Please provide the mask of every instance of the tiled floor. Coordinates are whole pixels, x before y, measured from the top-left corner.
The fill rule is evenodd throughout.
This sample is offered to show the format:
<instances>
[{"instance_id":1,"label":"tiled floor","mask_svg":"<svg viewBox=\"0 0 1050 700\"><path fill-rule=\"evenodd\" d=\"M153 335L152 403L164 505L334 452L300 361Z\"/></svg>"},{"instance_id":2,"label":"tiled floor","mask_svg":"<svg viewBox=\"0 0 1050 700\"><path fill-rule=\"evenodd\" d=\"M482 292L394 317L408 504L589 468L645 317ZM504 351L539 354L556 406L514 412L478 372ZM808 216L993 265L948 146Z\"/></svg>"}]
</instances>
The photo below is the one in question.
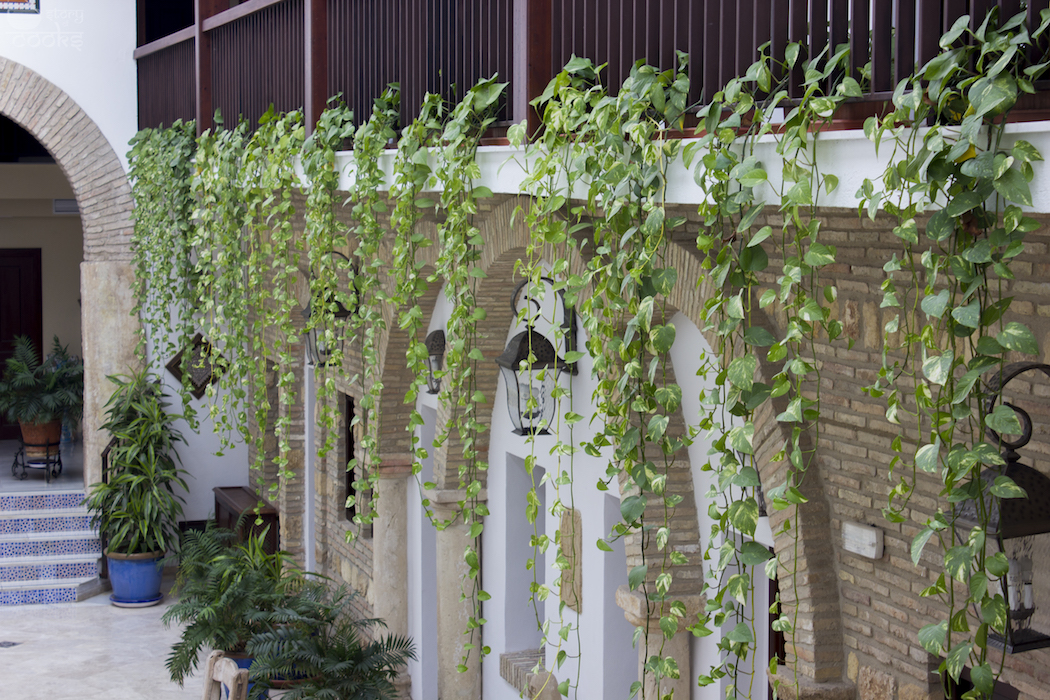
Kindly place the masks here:
<instances>
[{"instance_id":1,"label":"tiled floor","mask_svg":"<svg viewBox=\"0 0 1050 700\"><path fill-rule=\"evenodd\" d=\"M120 609L110 605L107 593L79 603L0 607L0 666L4 669L0 697L57 700L195 700L201 696L202 686L199 677L191 677L182 689L170 681L164 663L171 646L179 637L179 629L166 629L160 619L170 603L168 596L159 606L139 609ZM16 646L5 646L3 642L14 642Z\"/></svg>"},{"instance_id":2,"label":"tiled floor","mask_svg":"<svg viewBox=\"0 0 1050 700\"><path fill-rule=\"evenodd\" d=\"M28 469L26 480L21 480L12 475L12 463L19 445L17 439L8 441L0 441L0 493L39 492L58 492L74 490L84 490L83 475L83 442L64 443L62 447L63 470L60 476L47 484L42 470ZM21 475L21 468L17 473Z\"/></svg>"}]
</instances>

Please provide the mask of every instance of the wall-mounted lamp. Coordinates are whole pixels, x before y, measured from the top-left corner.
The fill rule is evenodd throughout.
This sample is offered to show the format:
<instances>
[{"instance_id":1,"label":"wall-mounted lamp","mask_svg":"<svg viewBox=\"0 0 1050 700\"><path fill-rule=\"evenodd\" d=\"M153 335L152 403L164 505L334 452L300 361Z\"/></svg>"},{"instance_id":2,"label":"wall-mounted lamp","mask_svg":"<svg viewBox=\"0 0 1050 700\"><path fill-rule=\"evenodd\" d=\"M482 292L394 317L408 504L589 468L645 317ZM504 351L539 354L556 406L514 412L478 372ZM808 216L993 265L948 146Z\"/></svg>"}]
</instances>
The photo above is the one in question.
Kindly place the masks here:
<instances>
[{"instance_id":1,"label":"wall-mounted lamp","mask_svg":"<svg viewBox=\"0 0 1050 700\"><path fill-rule=\"evenodd\" d=\"M309 365L327 365L335 349L323 337L323 329L319 329L315 326L311 327L310 322L312 304L307 306L302 312L308 329L307 338L307 357ZM335 259L335 268L337 272L337 288L345 287L349 289L351 282L348 272L353 269L350 259L340 251L331 251L330 255ZM332 290L326 300L326 304L334 304L334 319L338 322L344 322L354 312L344 306L342 302L335 298ZM336 342L341 349L344 339L339 333L339 327L343 323L337 323L336 331L337 335Z\"/></svg>"},{"instance_id":2,"label":"wall-mounted lamp","mask_svg":"<svg viewBox=\"0 0 1050 700\"><path fill-rule=\"evenodd\" d=\"M1050 478L1038 470L1022 463L1017 450L1027 445L1032 436L1031 418L1024 410L1012 404L1003 402L1015 411L1022 424L1022 436L1013 442L988 429L989 441L1004 448L1002 455L1006 463L1003 467L982 471L983 501L989 512L985 529L989 539L1009 561L1009 572L1001 579L1002 593L1008 609L1005 636L990 630L988 642L1012 654L1050 646L1050 626L1038 607L1050 604L1048 600L1039 600L1038 589L1047 590L1042 582L1050 578L1050 563L1045 556L1050 546ZM984 407L985 413L990 414L1007 383L1019 375L1037 369L1050 377L1050 365L1039 363L1015 363L1008 366L990 382L989 391L991 395ZM964 540L978 523L978 503L973 499L962 502L957 522L957 530ZM1027 498L998 499L989 492L996 477L1007 476L1026 492Z\"/></svg>"},{"instance_id":3,"label":"wall-mounted lamp","mask_svg":"<svg viewBox=\"0 0 1050 700\"><path fill-rule=\"evenodd\" d=\"M428 371L427 378L428 394L439 394L441 383L441 379L435 375L443 369L443 358L445 350L445 335L443 330L436 330L428 334L424 342L427 350L427 358L425 362Z\"/></svg>"},{"instance_id":4,"label":"wall-mounted lamp","mask_svg":"<svg viewBox=\"0 0 1050 700\"><path fill-rule=\"evenodd\" d=\"M556 407L556 401L552 395L559 372L577 373L577 368L558 356L552 343L534 328L542 305L530 295L525 294L524 302L535 309L534 313L525 315L527 329L512 338L504 351L496 360L506 383L509 415L515 427L513 432L520 435L547 435ZM563 290L557 290L558 305L567 351L575 350L575 311L566 305ZM529 285L527 280L515 288L511 301L512 308L516 314L521 314L522 291ZM549 287L553 287L553 280L544 277L540 280Z\"/></svg>"}]
</instances>

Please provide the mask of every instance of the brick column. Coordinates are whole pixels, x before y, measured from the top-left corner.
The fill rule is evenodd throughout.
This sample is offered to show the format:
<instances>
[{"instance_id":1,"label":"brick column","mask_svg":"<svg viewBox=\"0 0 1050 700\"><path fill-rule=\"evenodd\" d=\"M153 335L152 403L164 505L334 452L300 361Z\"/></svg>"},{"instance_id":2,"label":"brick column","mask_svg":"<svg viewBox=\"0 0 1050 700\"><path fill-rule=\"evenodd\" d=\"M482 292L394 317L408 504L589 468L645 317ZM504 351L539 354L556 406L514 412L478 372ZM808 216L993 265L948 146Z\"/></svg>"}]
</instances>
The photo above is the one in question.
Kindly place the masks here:
<instances>
[{"instance_id":1,"label":"brick column","mask_svg":"<svg viewBox=\"0 0 1050 700\"><path fill-rule=\"evenodd\" d=\"M464 587L470 583L466 576L470 569L464 558L464 551L469 543L469 528L461 518L436 534L437 576L438 689L438 697L444 700L476 700L481 697L480 630L475 630L473 642L476 648L471 649L467 661L462 661L466 653L465 645L472 641L467 629L470 618L475 614L476 599L472 595L464 596ZM435 518L441 521L448 520L456 511L456 503L466 498L464 490L438 490L427 492ZM468 669L461 673L457 667L464 662ZM483 501L488 497L484 489L478 497Z\"/></svg>"}]
</instances>

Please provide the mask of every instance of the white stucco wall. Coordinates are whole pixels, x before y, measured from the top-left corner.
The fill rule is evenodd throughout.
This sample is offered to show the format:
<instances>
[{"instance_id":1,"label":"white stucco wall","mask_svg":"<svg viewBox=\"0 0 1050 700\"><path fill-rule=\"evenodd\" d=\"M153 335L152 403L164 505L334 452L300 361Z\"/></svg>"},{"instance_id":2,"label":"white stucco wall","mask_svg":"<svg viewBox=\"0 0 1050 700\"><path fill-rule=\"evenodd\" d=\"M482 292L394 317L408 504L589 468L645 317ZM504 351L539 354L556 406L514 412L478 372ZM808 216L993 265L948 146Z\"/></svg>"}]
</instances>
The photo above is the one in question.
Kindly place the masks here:
<instances>
[{"instance_id":1,"label":"white stucco wall","mask_svg":"<svg viewBox=\"0 0 1050 700\"><path fill-rule=\"evenodd\" d=\"M128 142L137 130L137 78L133 53L136 42L136 0L42 0L40 14L0 14L0 55L23 64L50 81L69 95L98 126L127 170L126 154Z\"/></svg>"}]
</instances>

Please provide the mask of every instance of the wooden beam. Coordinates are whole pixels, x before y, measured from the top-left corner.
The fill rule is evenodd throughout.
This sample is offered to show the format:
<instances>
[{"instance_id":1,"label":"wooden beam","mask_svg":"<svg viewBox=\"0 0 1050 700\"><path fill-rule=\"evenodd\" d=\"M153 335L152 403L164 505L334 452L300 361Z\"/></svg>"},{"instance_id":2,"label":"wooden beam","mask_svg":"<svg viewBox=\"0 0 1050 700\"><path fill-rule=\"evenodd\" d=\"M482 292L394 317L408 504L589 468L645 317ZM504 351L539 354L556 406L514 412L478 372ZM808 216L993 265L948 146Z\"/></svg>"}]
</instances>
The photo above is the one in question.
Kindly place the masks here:
<instances>
[{"instance_id":1,"label":"wooden beam","mask_svg":"<svg viewBox=\"0 0 1050 700\"><path fill-rule=\"evenodd\" d=\"M224 3L227 9L220 10L217 6L214 11L205 18L203 28L205 32L209 32L219 27L247 16L273 5L280 4L288 0L246 0L231 8Z\"/></svg>"},{"instance_id":2,"label":"wooden beam","mask_svg":"<svg viewBox=\"0 0 1050 700\"><path fill-rule=\"evenodd\" d=\"M213 127L214 105L212 91L212 47L210 37L205 30L205 21L220 11L220 0L194 0L195 18L195 60L196 82L196 118L198 134Z\"/></svg>"},{"instance_id":3,"label":"wooden beam","mask_svg":"<svg viewBox=\"0 0 1050 700\"><path fill-rule=\"evenodd\" d=\"M538 112L528 103L533 99L540 96L553 75L552 69L551 16L551 0L514 0L513 47L513 73L511 103L511 119L516 122L527 120L528 124L527 131L531 137L539 130L541 122Z\"/></svg>"},{"instance_id":4,"label":"wooden beam","mask_svg":"<svg viewBox=\"0 0 1050 700\"><path fill-rule=\"evenodd\" d=\"M195 39L197 31L195 26L190 26L164 37L139 47L133 52L133 57L137 60L158 52L164 49L174 46L183 42Z\"/></svg>"},{"instance_id":5,"label":"wooden beam","mask_svg":"<svg viewBox=\"0 0 1050 700\"><path fill-rule=\"evenodd\" d=\"M326 106L328 95L328 31L327 0L306 0L304 4L305 52L305 125L307 135L311 134L321 114Z\"/></svg>"}]
</instances>

